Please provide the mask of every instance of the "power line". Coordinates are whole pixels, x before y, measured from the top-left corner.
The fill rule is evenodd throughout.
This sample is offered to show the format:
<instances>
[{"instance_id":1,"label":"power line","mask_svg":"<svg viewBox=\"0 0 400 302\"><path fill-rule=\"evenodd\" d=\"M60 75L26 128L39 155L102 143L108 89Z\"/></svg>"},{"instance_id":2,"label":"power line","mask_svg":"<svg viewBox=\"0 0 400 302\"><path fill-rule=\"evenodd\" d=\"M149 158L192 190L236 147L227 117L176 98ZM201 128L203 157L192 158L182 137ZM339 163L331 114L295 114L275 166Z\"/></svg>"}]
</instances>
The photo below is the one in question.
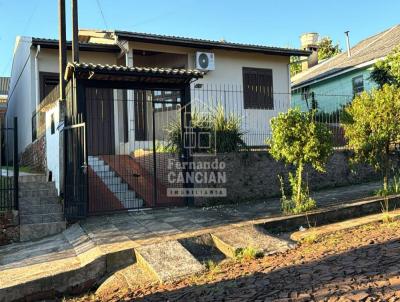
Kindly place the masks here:
<instances>
[{"instance_id":1,"label":"power line","mask_svg":"<svg viewBox=\"0 0 400 302\"><path fill-rule=\"evenodd\" d=\"M102 17L103 22L105 26L105 29L108 30L108 27L105 16L102 9L101 5L100 0L96 0L97 5L99 9L100 13Z\"/></svg>"}]
</instances>

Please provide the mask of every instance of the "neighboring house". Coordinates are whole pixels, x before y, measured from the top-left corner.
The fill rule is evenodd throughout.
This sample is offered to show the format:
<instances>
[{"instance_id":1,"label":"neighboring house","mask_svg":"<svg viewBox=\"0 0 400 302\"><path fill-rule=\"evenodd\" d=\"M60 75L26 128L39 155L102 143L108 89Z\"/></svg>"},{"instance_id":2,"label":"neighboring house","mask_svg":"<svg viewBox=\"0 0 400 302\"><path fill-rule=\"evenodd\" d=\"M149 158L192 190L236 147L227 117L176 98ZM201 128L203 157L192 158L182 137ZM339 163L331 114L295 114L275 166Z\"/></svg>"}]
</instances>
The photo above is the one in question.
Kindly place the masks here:
<instances>
[{"instance_id":1,"label":"neighboring house","mask_svg":"<svg viewBox=\"0 0 400 302\"><path fill-rule=\"evenodd\" d=\"M320 111L331 113L339 109L344 105L351 101L355 95L365 90L370 90L377 85L370 78L370 74L374 63L379 60L384 58L391 52L393 48L400 44L400 24L363 40L350 49L350 52L345 51L310 68L292 77L292 104L306 109L306 99L310 108L313 97Z\"/></svg>"},{"instance_id":2,"label":"neighboring house","mask_svg":"<svg viewBox=\"0 0 400 302\"><path fill-rule=\"evenodd\" d=\"M4 125L4 120L7 107L8 93L10 77L0 77L0 125Z\"/></svg>"},{"instance_id":3,"label":"neighboring house","mask_svg":"<svg viewBox=\"0 0 400 302\"><path fill-rule=\"evenodd\" d=\"M264 145L270 133L269 120L290 106L290 79L289 64L291 56L308 56L311 52L302 50L234 43L129 32L81 30L79 34L80 46L80 64L69 63L65 78L81 88L77 88L79 96L72 98L70 89L66 102L58 102L58 41L26 37L17 38L11 77L9 105L7 112L7 122L17 115L19 124L19 149L22 153L22 158L44 154L44 158L39 158L45 171L51 175L60 193L65 184L64 199L69 211L85 208L86 214L112 210L182 204L180 198L167 198L165 190L168 155L172 158L177 156L161 151L165 146L166 126L180 118L185 123L185 116L178 113L184 100L191 100L190 106L183 110L202 111L221 103L226 114L236 114L240 119L245 142L252 146ZM63 167L61 150L66 150L66 163ZM71 43L68 43L68 61L71 61ZM65 147L60 133L63 129L65 134ZM60 117L66 111L65 125ZM85 201L85 192L89 192L89 202ZM80 203L69 206L70 202Z\"/></svg>"}]
</instances>

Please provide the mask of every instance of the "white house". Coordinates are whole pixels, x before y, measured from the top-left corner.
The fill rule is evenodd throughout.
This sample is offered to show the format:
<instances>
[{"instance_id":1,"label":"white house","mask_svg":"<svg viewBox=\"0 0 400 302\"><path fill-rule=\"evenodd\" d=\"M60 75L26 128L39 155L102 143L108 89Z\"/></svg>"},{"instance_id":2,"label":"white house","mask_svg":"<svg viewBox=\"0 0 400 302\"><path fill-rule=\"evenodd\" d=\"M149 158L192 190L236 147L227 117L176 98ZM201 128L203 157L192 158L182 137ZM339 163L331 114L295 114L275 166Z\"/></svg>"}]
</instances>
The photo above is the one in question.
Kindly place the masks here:
<instances>
[{"instance_id":1,"label":"white house","mask_svg":"<svg viewBox=\"0 0 400 302\"><path fill-rule=\"evenodd\" d=\"M217 41L120 31L79 30L80 62L90 64L99 70L106 68L142 67L175 70L201 70L205 75L190 85L192 110L202 111L206 107L211 107L221 104L227 114L234 114L240 117L246 144L256 146L263 145L270 132L269 120L279 112L286 111L290 104L290 75L289 68L290 56L308 56L309 52L301 50ZM23 153L36 147L38 139L45 145L46 153L42 160L46 170L51 172L57 188L61 188L60 163L59 115L60 111L58 102L46 106L50 94L57 94L58 78L58 41L28 37L18 37L16 41L10 84L8 109L6 114L7 122L11 123L14 116L18 117L19 129L19 150ZM147 125L146 118L151 108L138 109L117 101L110 107L101 108L103 114L109 112L113 130L99 122L97 132L103 132L105 139L111 144L115 144L113 154L130 154L135 151L135 143L140 140L142 149L151 146L150 133L154 125ZM116 88L112 95L106 97L117 98L137 99L139 94L132 90L124 97ZM165 95L161 92L156 92L166 99L176 99L180 96ZM68 61L71 61L71 43L68 43ZM151 98L160 97L156 93L152 93ZM170 104L158 105L165 109ZM169 119L168 113L161 118ZM155 134L163 129L155 129Z\"/></svg>"}]
</instances>

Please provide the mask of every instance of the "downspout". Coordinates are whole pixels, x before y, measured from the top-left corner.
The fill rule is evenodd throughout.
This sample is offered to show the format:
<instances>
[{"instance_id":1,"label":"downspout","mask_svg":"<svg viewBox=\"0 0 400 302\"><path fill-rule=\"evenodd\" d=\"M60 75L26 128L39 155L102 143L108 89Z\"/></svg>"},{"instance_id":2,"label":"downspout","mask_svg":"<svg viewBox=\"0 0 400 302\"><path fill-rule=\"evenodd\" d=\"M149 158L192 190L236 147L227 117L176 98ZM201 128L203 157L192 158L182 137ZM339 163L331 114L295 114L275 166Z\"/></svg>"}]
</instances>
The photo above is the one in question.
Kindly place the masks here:
<instances>
[{"instance_id":1,"label":"downspout","mask_svg":"<svg viewBox=\"0 0 400 302\"><path fill-rule=\"evenodd\" d=\"M40 51L41 51L41 46L39 45L38 44L36 48L35 61L35 81L36 99L36 104L35 109L40 103L40 99L39 82L39 59L38 59Z\"/></svg>"}]
</instances>

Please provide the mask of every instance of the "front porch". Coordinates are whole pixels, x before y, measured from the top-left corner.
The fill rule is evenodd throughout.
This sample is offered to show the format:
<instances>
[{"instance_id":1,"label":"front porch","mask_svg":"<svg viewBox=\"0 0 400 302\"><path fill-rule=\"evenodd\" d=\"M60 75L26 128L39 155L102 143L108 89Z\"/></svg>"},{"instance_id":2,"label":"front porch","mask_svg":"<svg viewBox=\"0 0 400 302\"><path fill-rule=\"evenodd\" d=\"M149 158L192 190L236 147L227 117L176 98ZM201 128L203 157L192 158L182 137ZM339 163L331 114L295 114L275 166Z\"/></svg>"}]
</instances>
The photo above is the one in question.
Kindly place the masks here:
<instances>
[{"instance_id":1,"label":"front porch","mask_svg":"<svg viewBox=\"0 0 400 302\"><path fill-rule=\"evenodd\" d=\"M167 162L171 159L182 161L189 161L187 150L168 148L169 128L173 125L177 127L181 139L190 124L190 82L200 77L202 73L197 71L116 66L107 66L75 63L67 65L66 78L77 88L69 90L65 110L66 114L64 131L65 141L65 198L66 216L70 219L116 211L188 204L188 199L167 196L167 188L173 186L167 182ZM176 184L180 188L186 184Z\"/></svg>"}]
</instances>

